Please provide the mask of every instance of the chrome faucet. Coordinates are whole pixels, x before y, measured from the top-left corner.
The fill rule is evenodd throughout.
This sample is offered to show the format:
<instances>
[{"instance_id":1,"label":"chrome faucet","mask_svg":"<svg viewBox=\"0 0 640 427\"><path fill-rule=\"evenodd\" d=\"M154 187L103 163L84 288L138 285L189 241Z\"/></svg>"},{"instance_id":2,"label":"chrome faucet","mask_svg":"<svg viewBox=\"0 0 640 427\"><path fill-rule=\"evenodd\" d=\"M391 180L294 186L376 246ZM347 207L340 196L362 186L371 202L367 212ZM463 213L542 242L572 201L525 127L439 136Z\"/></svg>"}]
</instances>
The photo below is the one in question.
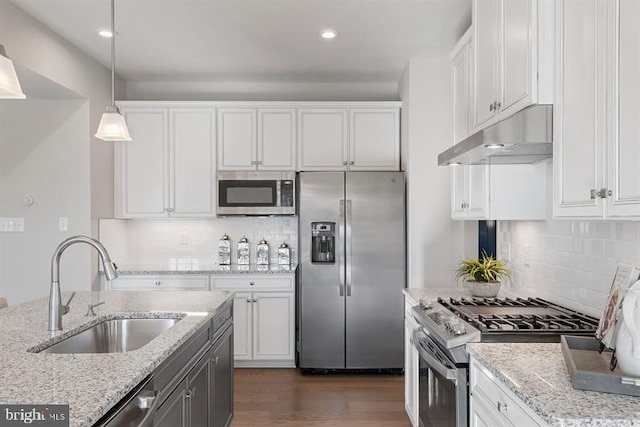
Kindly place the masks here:
<instances>
[{"instance_id":1,"label":"chrome faucet","mask_svg":"<svg viewBox=\"0 0 640 427\"><path fill-rule=\"evenodd\" d=\"M100 242L86 236L78 235L64 240L56 249L52 257L51 266L51 284L49 300L48 331L53 331L62 330L62 316L63 312L59 279L59 265L61 256L65 249L76 243L85 243L95 248L98 252L102 262L106 279L111 281L117 278L116 266L111 261L108 252Z\"/></svg>"}]
</instances>

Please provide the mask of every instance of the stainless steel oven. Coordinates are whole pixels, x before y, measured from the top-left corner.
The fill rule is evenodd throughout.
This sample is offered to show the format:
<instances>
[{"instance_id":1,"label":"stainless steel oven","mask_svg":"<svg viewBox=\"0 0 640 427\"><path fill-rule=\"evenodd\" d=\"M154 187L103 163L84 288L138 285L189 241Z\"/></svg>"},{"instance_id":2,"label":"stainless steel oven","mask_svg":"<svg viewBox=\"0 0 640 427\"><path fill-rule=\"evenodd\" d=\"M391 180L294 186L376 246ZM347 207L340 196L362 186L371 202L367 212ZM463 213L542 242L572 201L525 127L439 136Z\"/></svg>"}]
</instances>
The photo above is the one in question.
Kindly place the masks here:
<instances>
[{"instance_id":1,"label":"stainless steel oven","mask_svg":"<svg viewBox=\"0 0 640 427\"><path fill-rule=\"evenodd\" d=\"M292 215L296 214L295 191L296 172L219 172L217 175L218 191L216 214L221 215Z\"/></svg>"},{"instance_id":2,"label":"stainless steel oven","mask_svg":"<svg viewBox=\"0 0 640 427\"><path fill-rule=\"evenodd\" d=\"M457 363L450 359L426 333L422 328L414 332L413 341L419 355L418 401L419 415L419 426L424 427L450 427L463 426L467 425L468 409L468 363Z\"/></svg>"}]
</instances>

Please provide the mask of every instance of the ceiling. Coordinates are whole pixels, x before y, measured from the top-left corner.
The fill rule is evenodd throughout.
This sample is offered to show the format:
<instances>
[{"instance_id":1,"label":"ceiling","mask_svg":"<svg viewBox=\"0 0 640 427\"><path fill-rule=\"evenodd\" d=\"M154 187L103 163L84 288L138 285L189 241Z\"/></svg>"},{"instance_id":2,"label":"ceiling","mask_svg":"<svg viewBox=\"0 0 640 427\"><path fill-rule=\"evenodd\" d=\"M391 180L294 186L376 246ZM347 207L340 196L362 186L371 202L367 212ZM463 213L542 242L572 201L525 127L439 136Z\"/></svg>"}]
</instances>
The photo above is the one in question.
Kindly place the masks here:
<instances>
[{"instance_id":1,"label":"ceiling","mask_svg":"<svg viewBox=\"0 0 640 427\"><path fill-rule=\"evenodd\" d=\"M327 83L394 83L398 81L409 58L448 54L471 21L470 0L116 0L116 66L118 76L129 82L212 82ZM106 67L110 67L110 40L97 35L97 28L110 28L110 0L11 0L17 5ZM320 39L319 32L325 28L336 28L339 36L333 40Z\"/></svg>"}]
</instances>

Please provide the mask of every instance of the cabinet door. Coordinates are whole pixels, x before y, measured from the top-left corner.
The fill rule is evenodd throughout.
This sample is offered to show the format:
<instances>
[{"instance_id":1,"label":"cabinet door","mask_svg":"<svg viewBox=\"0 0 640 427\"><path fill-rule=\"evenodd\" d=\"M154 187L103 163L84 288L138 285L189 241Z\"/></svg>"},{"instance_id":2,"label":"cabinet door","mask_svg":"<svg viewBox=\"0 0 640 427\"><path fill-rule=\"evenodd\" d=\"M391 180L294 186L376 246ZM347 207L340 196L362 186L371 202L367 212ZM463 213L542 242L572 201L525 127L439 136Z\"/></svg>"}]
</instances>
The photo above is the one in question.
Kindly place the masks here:
<instances>
[{"instance_id":1,"label":"cabinet door","mask_svg":"<svg viewBox=\"0 0 640 427\"><path fill-rule=\"evenodd\" d=\"M395 109L350 109L349 170L356 171L363 170L382 170L395 171L399 170L399 111Z\"/></svg>"},{"instance_id":2,"label":"cabinet door","mask_svg":"<svg viewBox=\"0 0 640 427\"><path fill-rule=\"evenodd\" d=\"M229 328L213 346L211 355L212 365L211 389L213 392L211 396L210 406L213 410L213 417L209 426L216 427L227 427L230 423L233 413L233 394L234 388L233 365L234 356L233 351L233 328Z\"/></svg>"},{"instance_id":3,"label":"cabinet door","mask_svg":"<svg viewBox=\"0 0 640 427\"><path fill-rule=\"evenodd\" d=\"M475 396L471 396L470 401L470 413L469 427L498 427L504 425L499 422L492 415L492 411L487 409Z\"/></svg>"},{"instance_id":4,"label":"cabinet door","mask_svg":"<svg viewBox=\"0 0 640 427\"><path fill-rule=\"evenodd\" d=\"M210 354L208 353L201 358L192 369L187 377L187 385L186 400L188 408L187 413L189 427L209 427L212 416L210 404L210 400L211 392L210 388L211 364Z\"/></svg>"},{"instance_id":5,"label":"cabinet door","mask_svg":"<svg viewBox=\"0 0 640 427\"><path fill-rule=\"evenodd\" d=\"M413 426L418 427L418 376L419 362L417 349L413 346L413 330L419 326L408 317L405 320L405 374L405 408Z\"/></svg>"},{"instance_id":6,"label":"cabinet door","mask_svg":"<svg viewBox=\"0 0 640 427\"><path fill-rule=\"evenodd\" d=\"M640 159L640 127L637 122L640 117L640 82L637 78L640 74L640 27L637 22L640 15L640 2L633 0L617 0L609 2L609 53L607 61L609 65L607 86L608 96L607 120L608 126L607 142L608 148L608 173L607 186L612 194L606 199L607 207L606 215L613 217L640 217L640 181L638 177L638 159Z\"/></svg>"},{"instance_id":7,"label":"cabinet door","mask_svg":"<svg viewBox=\"0 0 640 427\"><path fill-rule=\"evenodd\" d=\"M485 165L469 165L467 173L468 173L467 208L467 214L468 218L479 219L486 219L489 213L488 211L489 203L489 194L490 190L489 185L489 166Z\"/></svg>"},{"instance_id":8,"label":"cabinet door","mask_svg":"<svg viewBox=\"0 0 640 427\"><path fill-rule=\"evenodd\" d=\"M471 30L468 30L463 37L452 54L452 87L453 109L453 144L457 143L466 138L470 132L470 110L471 78Z\"/></svg>"},{"instance_id":9,"label":"cabinet door","mask_svg":"<svg viewBox=\"0 0 640 427\"><path fill-rule=\"evenodd\" d=\"M158 408L155 414L153 425L155 427L173 427L188 426L187 413L187 408L185 400L186 396L187 383L185 378L176 388L162 404Z\"/></svg>"},{"instance_id":10,"label":"cabinet door","mask_svg":"<svg viewBox=\"0 0 640 427\"><path fill-rule=\"evenodd\" d=\"M178 109L170 111L171 144L171 161L170 200L171 216L215 216L215 145L214 136L215 118L213 110Z\"/></svg>"},{"instance_id":11,"label":"cabinet door","mask_svg":"<svg viewBox=\"0 0 640 427\"><path fill-rule=\"evenodd\" d=\"M122 109L133 141L115 144L115 158L121 172L116 174L116 217L128 218L143 217L160 217L167 216L167 209L169 205L168 194L168 126L166 109Z\"/></svg>"},{"instance_id":12,"label":"cabinet door","mask_svg":"<svg viewBox=\"0 0 640 427\"><path fill-rule=\"evenodd\" d=\"M500 48L502 69L500 73L501 79L500 96L500 106L499 110L501 115L506 115L519 110L532 103L534 96L537 92L537 76L533 76L537 71L536 55L534 53L536 32L536 19L533 14L538 1L532 0L509 0L500 2L502 12L500 17L501 39L501 44Z\"/></svg>"},{"instance_id":13,"label":"cabinet door","mask_svg":"<svg viewBox=\"0 0 640 427\"><path fill-rule=\"evenodd\" d=\"M256 167L256 110L239 108L235 109L224 109L218 109L218 116L217 123L218 129L217 133L218 159L218 170L254 170Z\"/></svg>"},{"instance_id":14,"label":"cabinet door","mask_svg":"<svg viewBox=\"0 0 640 427\"><path fill-rule=\"evenodd\" d=\"M251 323L252 294L247 292L239 292L234 295L233 305L234 321L234 354L236 360L252 360L252 321Z\"/></svg>"},{"instance_id":15,"label":"cabinet door","mask_svg":"<svg viewBox=\"0 0 640 427\"><path fill-rule=\"evenodd\" d=\"M253 347L255 360L294 359L294 354L294 302L293 293L253 293Z\"/></svg>"},{"instance_id":16,"label":"cabinet door","mask_svg":"<svg viewBox=\"0 0 640 427\"><path fill-rule=\"evenodd\" d=\"M301 171L346 170L348 154L347 149L347 109L298 109L298 116L298 148L299 166Z\"/></svg>"},{"instance_id":17,"label":"cabinet door","mask_svg":"<svg viewBox=\"0 0 640 427\"><path fill-rule=\"evenodd\" d=\"M497 100L497 84L498 80L497 71L497 57L498 17L499 0L473 0L472 5L473 39L474 65L473 69L474 77L473 81L474 105L473 126L474 130L482 128L494 121L497 111L492 107Z\"/></svg>"},{"instance_id":18,"label":"cabinet door","mask_svg":"<svg viewBox=\"0 0 640 427\"><path fill-rule=\"evenodd\" d=\"M296 171L296 147L295 110L291 109L260 109L258 112L258 134L257 159L259 168L265 170Z\"/></svg>"},{"instance_id":19,"label":"cabinet door","mask_svg":"<svg viewBox=\"0 0 640 427\"><path fill-rule=\"evenodd\" d=\"M603 213L602 199L591 198L591 190L603 187L604 145L605 68L604 63L606 2L595 0L557 0L556 5L556 85L554 111L554 217L601 217Z\"/></svg>"},{"instance_id":20,"label":"cabinet door","mask_svg":"<svg viewBox=\"0 0 640 427\"><path fill-rule=\"evenodd\" d=\"M467 215L467 205L468 177L468 168L471 166L463 165L451 166L452 192L452 198L451 215L453 219L465 219Z\"/></svg>"}]
</instances>

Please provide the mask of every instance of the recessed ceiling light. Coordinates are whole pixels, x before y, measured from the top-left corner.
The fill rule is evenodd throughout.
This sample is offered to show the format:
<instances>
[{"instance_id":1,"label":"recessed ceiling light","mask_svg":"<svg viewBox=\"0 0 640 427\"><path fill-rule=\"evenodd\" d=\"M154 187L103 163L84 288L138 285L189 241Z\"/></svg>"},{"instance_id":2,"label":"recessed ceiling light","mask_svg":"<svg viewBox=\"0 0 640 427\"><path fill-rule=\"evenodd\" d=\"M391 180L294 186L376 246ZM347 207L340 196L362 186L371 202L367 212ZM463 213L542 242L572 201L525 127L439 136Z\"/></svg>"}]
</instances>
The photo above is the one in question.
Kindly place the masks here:
<instances>
[{"instance_id":1,"label":"recessed ceiling light","mask_svg":"<svg viewBox=\"0 0 640 427\"><path fill-rule=\"evenodd\" d=\"M451 162L450 161L449 166L458 166L462 164L459 162Z\"/></svg>"},{"instance_id":2,"label":"recessed ceiling light","mask_svg":"<svg viewBox=\"0 0 640 427\"><path fill-rule=\"evenodd\" d=\"M97 31L100 36L103 37L107 38L111 38L113 34L112 33L110 30L106 29L98 29Z\"/></svg>"},{"instance_id":3,"label":"recessed ceiling light","mask_svg":"<svg viewBox=\"0 0 640 427\"><path fill-rule=\"evenodd\" d=\"M336 37L337 35L337 31L333 29L324 29L320 31L320 36L325 39L332 39Z\"/></svg>"}]
</instances>

